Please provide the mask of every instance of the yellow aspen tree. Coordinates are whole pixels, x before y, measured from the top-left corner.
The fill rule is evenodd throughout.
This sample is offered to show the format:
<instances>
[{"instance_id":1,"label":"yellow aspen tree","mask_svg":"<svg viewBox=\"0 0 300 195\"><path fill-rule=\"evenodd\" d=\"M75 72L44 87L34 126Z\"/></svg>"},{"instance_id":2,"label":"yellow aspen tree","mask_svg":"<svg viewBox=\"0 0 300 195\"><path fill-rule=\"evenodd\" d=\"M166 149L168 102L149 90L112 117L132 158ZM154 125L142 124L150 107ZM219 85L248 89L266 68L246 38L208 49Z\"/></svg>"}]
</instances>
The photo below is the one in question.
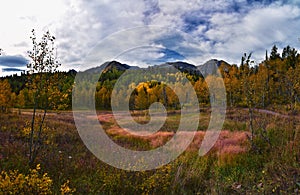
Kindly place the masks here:
<instances>
[{"instance_id":1,"label":"yellow aspen tree","mask_svg":"<svg viewBox=\"0 0 300 195\"><path fill-rule=\"evenodd\" d=\"M1 112L7 112L8 108L10 107L11 101L11 87L7 79L0 81L0 104Z\"/></svg>"}]
</instances>

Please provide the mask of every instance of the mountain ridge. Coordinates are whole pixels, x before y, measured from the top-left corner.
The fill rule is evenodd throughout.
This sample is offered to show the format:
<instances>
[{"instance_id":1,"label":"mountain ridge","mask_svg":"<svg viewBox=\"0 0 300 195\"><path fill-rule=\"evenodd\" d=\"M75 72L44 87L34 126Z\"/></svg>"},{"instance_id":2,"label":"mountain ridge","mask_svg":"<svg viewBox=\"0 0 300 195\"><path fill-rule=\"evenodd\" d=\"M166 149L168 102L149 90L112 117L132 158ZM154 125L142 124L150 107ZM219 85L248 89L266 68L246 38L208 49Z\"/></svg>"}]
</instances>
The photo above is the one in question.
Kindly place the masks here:
<instances>
[{"instance_id":1,"label":"mountain ridge","mask_svg":"<svg viewBox=\"0 0 300 195\"><path fill-rule=\"evenodd\" d=\"M181 61L171 62L167 62L157 65L151 66L144 68L139 67L137 66L133 66L116 61L115 60L106 62L99 66L91 68L87 70L86 70L82 72L89 73L97 73L102 72L104 73L109 72L115 70L113 69L120 71L125 71L131 69L146 69L150 67L159 68L169 68L173 66L174 67L182 72L188 73L191 74L196 74L198 75L202 73L203 74L214 74L216 71L216 67L220 67L222 64L229 65L231 65L224 60L212 59L201 65L195 65L185 62Z\"/></svg>"}]
</instances>

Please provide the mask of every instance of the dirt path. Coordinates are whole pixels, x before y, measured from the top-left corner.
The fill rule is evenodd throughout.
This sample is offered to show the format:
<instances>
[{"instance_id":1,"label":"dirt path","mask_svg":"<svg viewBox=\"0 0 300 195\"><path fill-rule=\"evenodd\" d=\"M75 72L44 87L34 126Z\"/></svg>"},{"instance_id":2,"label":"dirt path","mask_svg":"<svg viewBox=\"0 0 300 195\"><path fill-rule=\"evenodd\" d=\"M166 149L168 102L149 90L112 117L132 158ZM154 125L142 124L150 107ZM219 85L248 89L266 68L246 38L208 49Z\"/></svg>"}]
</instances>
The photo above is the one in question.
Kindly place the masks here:
<instances>
[{"instance_id":1,"label":"dirt path","mask_svg":"<svg viewBox=\"0 0 300 195\"><path fill-rule=\"evenodd\" d=\"M286 118L292 117L291 116L279 113L279 112L272 111L264 109L256 109L254 110L260 112L258 113L263 113L272 115L281 117Z\"/></svg>"},{"instance_id":2,"label":"dirt path","mask_svg":"<svg viewBox=\"0 0 300 195\"><path fill-rule=\"evenodd\" d=\"M254 111L257 112L265 114L267 114L280 117L285 118L292 118L293 116L291 115L283 114L279 112L269 110L265 109L261 109L255 108ZM298 115L300 114L296 115L296 118L300 119L300 115ZM247 111L248 111L248 108L245 108L242 110Z\"/></svg>"}]
</instances>

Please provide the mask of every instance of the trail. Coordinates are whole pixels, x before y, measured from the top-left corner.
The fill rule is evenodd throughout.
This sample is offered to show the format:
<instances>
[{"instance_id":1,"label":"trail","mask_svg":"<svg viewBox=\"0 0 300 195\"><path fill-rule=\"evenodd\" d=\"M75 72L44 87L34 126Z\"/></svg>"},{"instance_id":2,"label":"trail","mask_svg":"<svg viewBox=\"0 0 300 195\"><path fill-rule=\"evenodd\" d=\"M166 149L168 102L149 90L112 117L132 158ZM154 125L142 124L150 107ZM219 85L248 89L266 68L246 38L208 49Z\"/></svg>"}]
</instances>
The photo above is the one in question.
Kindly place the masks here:
<instances>
[{"instance_id":1,"label":"trail","mask_svg":"<svg viewBox=\"0 0 300 195\"><path fill-rule=\"evenodd\" d=\"M254 111L255 112L256 112L264 114L270 115L284 119L293 120L294 120L294 121L296 125L300 125L300 114L294 115L283 114L278 112L265 109L259 109L255 108ZM248 111L248 108L246 108L242 110Z\"/></svg>"},{"instance_id":2,"label":"trail","mask_svg":"<svg viewBox=\"0 0 300 195\"><path fill-rule=\"evenodd\" d=\"M285 118L289 118L293 116L285 115L286 114L282 114L278 112L273 111L264 109L255 109L253 110L260 112L258 113L263 113L272 115L281 117Z\"/></svg>"},{"instance_id":3,"label":"trail","mask_svg":"<svg viewBox=\"0 0 300 195\"><path fill-rule=\"evenodd\" d=\"M279 112L269 110L265 109L262 109L254 108L254 111L260 113L267 114L280 117L285 118L290 118L295 117L299 119L300 119L300 115L299 114L294 116L293 115L283 114ZM242 110L247 111L248 111L248 108L245 108Z\"/></svg>"}]
</instances>

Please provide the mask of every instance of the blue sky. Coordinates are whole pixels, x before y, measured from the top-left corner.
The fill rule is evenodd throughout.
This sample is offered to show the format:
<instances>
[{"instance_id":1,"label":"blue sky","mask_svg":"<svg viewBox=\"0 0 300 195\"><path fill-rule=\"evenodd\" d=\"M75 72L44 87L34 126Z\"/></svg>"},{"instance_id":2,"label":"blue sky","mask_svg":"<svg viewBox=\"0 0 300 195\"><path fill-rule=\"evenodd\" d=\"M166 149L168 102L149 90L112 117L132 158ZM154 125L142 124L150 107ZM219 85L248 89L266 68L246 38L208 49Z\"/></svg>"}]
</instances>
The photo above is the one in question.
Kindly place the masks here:
<instances>
[{"instance_id":1,"label":"blue sky","mask_svg":"<svg viewBox=\"0 0 300 195\"><path fill-rule=\"evenodd\" d=\"M48 30L57 37L56 41L58 58L63 65L61 69L66 70L70 69L83 70L90 68L91 64L87 63L90 59L90 52L105 42L105 47L100 49L101 54L93 59L95 63L101 63L112 58L112 54L115 48L123 54L116 58L129 64L144 66L155 64L165 61L187 60L199 65L212 58L222 59L230 63L238 64L243 53L254 52L253 57L257 63L261 61L265 55L265 50L269 50L275 44L281 49L287 45L300 49L300 2L295 0L281 0L277 1L267 0L260 1L252 0L129 0L125 1L109 0L55 0L51 1L37 0L29 0L25 1L11 0L2 3L0 9L1 26L0 33L0 46L3 50L3 54L0 58L0 69L9 68L25 69L28 60L27 51L31 49L30 34L32 28L36 29L38 37ZM156 26L150 31L138 30L127 33L129 28ZM123 44L127 46L141 44L142 46L122 51ZM0 71L0 76L9 73Z\"/></svg>"}]
</instances>

